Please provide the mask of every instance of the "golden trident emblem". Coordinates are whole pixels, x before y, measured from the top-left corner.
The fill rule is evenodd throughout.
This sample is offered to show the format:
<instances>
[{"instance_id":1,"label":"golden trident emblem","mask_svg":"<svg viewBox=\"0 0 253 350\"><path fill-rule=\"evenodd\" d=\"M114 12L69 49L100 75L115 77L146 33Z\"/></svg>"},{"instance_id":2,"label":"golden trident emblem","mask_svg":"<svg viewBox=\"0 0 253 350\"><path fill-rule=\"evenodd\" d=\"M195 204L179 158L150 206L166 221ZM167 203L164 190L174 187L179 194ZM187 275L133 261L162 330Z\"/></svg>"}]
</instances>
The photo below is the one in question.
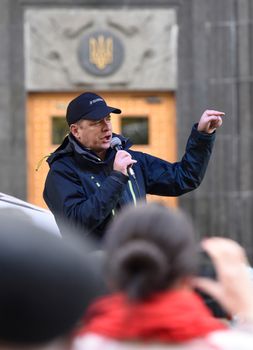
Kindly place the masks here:
<instances>
[{"instance_id":1,"label":"golden trident emblem","mask_svg":"<svg viewBox=\"0 0 253 350\"><path fill-rule=\"evenodd\" d=\"M102 35L100 35L96 38L93 38L95 37L89 39L89 58L90 62L94 64L98 69L103 70L109 64L113 62L113 39L111 38L106 38Z\"/></svg>"}]
</instances>

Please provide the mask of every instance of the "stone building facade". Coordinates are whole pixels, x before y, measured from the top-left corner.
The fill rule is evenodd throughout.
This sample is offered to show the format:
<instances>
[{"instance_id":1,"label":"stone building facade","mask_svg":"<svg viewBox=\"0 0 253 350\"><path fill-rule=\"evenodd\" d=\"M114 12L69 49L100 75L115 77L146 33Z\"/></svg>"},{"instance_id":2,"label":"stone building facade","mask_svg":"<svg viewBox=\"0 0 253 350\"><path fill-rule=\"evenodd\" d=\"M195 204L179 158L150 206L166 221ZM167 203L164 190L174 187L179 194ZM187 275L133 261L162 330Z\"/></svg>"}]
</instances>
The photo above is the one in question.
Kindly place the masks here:
<instances>
[{"instance_id":1,"label":"stone building facade","mask_svg":"<svg viewBox=\"0 0 253 350\"><path fill-rule=\"evenodd\" d=\"M143 93L153 103L157 97L155 93L166 94L176 102L176 121L175 134L178 158L182 154L192 125L206 108L215 108L225 112L223 128L219 130L213 155L205 178L199 189L179 198L179 205L192 215L200 236L211 235L228 236L242 242L252 259L253 227L252 213L253 209L253 160L251 153L253 142L251 131L253 120L251 115L253 70L252 56L253 44L252 38L253 4L251 0L121 0L1 0L0 5L0 154L1 163L0 178L1 191L23 198L27 198L28 188L29 156L27 146L31 135L27 121L30 105L29 99L39 93L73 93L85 89L116 93ZM109 31L114 36L120 54L112 72L104 71L104 76L96 72L94 66L83 66L87 53L86 36L103 30L104 39ZM64 40L68 42L68 46L63 45Z\"/></svg>"}]
</instances>

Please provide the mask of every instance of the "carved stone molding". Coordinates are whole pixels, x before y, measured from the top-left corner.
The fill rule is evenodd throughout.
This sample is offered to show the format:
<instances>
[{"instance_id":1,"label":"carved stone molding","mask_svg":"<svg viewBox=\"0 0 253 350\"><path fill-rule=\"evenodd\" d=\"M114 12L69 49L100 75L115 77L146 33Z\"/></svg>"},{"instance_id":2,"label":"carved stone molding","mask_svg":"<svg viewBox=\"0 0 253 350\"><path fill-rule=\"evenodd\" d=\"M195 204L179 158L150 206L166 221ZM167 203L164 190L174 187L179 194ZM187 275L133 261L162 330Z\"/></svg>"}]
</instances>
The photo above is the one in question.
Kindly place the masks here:
<instances>
[{"instance_id":1,"label":"carved stone molding","mask_svg":"<svg viewBox=\"0 0 253 350\"><path fill-rule=\"evenodd\" d=\"M25 34L26 90L31 91L44 91L49 90L53 91L76 90L82 88L107 90L175 90L177 78L177 37L178 31L176 11L172 8L164 9L119 9L101 10L78 8L70 9L56 8L46 9L42 8L38 9L26 8L25 13ZM109 74L100 75L86 69L80 61L79 49L82 38L96 31L110 32L118 38L124 49L124 58L120 66Z\"/></svg>"}]
</instances>

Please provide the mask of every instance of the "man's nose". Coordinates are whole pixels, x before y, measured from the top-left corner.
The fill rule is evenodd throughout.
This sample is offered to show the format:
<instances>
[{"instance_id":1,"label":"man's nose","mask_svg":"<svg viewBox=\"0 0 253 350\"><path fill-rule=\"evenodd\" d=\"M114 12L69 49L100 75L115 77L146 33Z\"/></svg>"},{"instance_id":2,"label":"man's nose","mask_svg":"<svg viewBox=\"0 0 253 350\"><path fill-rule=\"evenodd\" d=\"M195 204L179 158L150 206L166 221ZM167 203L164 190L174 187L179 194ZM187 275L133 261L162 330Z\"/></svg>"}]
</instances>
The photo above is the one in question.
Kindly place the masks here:
<instances>
[{"instance_id":1,"label":"man's nose","mask_svg":"<svg viewBox=\"0 0 253 350\"><path fill-rule=\"evenodd\" d=\"M111 125L111 121L106 119L103 119L102 124L103 129L109 129Z\"/></svg>"}]
</instances>

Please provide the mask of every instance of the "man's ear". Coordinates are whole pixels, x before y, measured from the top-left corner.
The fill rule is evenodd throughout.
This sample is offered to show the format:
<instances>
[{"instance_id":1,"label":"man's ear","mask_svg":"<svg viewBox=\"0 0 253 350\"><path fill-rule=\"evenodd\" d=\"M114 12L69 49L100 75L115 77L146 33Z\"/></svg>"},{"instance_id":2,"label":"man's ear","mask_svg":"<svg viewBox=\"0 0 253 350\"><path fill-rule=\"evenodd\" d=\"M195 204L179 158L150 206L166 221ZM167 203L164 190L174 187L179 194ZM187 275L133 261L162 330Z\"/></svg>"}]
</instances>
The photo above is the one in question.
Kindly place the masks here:
<instances>
[{"instance_id":1,"label":"man's ear","mask_svg":"<svg viewBox=\"0 0 253 350\"><path fill-rule=\"evenodd\" d=\"M76 124L71 124L70 127L70 131L73 135L74 136L77 138L79 133L78 132L78 125Z\"/></svg>"}]
</instances>

